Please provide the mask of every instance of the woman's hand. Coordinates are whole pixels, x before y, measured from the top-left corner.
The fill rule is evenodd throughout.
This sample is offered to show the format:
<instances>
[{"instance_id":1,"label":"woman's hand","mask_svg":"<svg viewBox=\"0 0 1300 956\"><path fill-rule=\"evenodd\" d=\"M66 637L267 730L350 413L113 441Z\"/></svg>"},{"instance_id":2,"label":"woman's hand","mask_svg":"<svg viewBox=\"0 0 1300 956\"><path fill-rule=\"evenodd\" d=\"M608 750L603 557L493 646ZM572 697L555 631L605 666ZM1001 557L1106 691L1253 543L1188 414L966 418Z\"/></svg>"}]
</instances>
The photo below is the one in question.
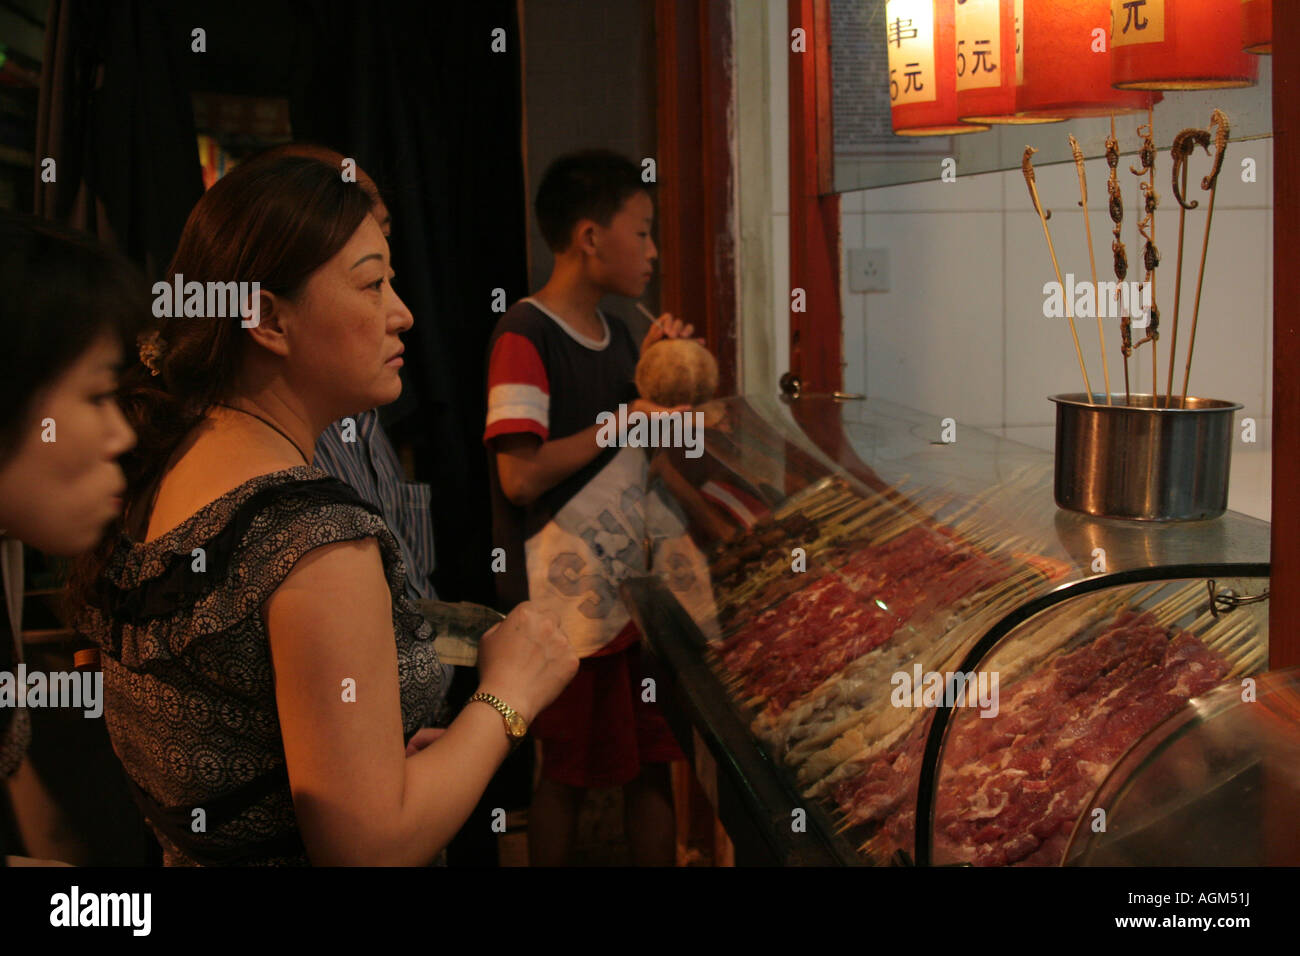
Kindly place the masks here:
<instances>
[{"instance_id":1,"label":"woman's hand","mask_svg":"<svg viewBox=\"0 0 1300 956\"><path fill-rule=\"evenodd\" d=\"M479 648L480 691L494 695L517 711L529 723L558 696L577 672L578 660L561 628L554 612L541 610L530 602L522 602L502 621L483 636Z\"/></svg>"},{"instance_id":2,"label":"woman's hand","mask_svg":"<svg viewBox=\"0 0 1300 956\"><path fill-rule=\"evenodd\" d=\"M686 323L666 312L660 316L657 321L652 324L641 346L642 353L651 345L663 338L690 338L694 330L693 325Z\"/></svg>"},{"instance_id":3,"label":"woman's hand","mask_svg":"<svg viewBox=\"0 0 1300 956\"><path fill-rule=\"evenodd\" d=\"M500 715L484 705L464 708L443 735L426 729L410 742L424 748L411 755L403 742L398 650L394 634L391 597L378 544L373 537L321 546L305 555L264 606L275 678L275 692L295 813L310 860L317 865L426 865L463 827L510 748ZM498 695L530 720L560 692L577 668L577 660L555 622L525 605L485 637L479 652L485 691Z\"/></svg>"}]
</instances>

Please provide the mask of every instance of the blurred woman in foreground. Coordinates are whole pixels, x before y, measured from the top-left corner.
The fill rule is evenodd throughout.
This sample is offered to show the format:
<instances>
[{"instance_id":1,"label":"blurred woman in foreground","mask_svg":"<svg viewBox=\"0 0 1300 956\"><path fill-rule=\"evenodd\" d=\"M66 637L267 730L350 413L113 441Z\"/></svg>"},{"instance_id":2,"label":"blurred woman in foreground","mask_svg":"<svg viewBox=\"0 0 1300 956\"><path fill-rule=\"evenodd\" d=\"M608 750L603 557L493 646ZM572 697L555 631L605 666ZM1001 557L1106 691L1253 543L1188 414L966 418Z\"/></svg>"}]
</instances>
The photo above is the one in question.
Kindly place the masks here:
<instances>
[{"instance_id":1,"label":"blurred woman in foreground","mask_svg":"<svg viewBox=\"0 0 1300 956\"><path fill-rule=\"evenodd\" d=\"M14 673L21 655L22 542L53 556L72 556L91 548L120 513L126 482L116 459L134 443L134 435L115 402L119 369L149 308L143 279L123 260L90 241L34 219L0 215L0 300L4 303L0 329L0 409L0 519L7 613L0 623L0 672ZM3 706L0 710L0 780L7 780L18 823L29 852L56 853L49 832L58 830L57 813L30 764L23 760L31 734L27 709ZM0 846L0 862L32 862L8 856Z\"/></svg>"}]
</instances>

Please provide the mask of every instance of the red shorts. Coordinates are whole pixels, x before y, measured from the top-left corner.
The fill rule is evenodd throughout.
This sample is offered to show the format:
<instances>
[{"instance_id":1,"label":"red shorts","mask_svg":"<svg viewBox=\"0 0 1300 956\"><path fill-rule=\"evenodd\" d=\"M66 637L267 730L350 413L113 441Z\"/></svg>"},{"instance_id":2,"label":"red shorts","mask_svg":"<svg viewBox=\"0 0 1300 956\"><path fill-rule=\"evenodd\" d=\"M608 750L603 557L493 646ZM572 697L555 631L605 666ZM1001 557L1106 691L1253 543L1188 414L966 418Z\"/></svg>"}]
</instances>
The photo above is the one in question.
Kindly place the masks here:
<instances>
[{"instance_id":1,"label":"red shorts","mask_svg":"<svg viewBox=\"0 0 1300 956\"><path fill-rule=\"evenodd\" d=\"M657 704L642 701L642 672L638 630L630 623L605 650L581 660L577 674L557 699L532 723L531 732L541 741L543 778L571 786L584 788L621 786L637 778L644 764L667 763L684 758Z\"/></svg>"}]
</instances>

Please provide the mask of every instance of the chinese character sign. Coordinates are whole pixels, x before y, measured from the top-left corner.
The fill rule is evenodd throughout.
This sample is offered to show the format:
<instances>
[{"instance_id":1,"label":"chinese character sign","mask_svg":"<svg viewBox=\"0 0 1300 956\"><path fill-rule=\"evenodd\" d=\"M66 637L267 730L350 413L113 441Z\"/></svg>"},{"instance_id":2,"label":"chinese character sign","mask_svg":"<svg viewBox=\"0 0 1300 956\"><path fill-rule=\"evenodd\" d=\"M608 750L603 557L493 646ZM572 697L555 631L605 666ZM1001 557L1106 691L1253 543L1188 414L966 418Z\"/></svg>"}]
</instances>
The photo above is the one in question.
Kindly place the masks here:
<instances>
[{"instance_id":1,"label":"chinese character sign","mask_svg":"<svg viewBox=\"0 0 1300 956\"><path fill-rule=\"evenodd\" d=\"M959 0L955 7L956 51L956 88L958 92L969 89L979 89L1001 86L1003 77L999 0Z\"/></svg>"},{"instance_id":2,"label":"chinese character sign","mask_svg":"<svg viewBox=\"0 0 1300 956\"><path fill-rule=\"evenodd\" d=\"M1024 83L1024 45L1023 40L1024 18L1024 0L1015 0L1014 9L1015 39L1016 85L1021 87Z\"/></svg>"},{"instance_id":3,"label":"chinese character sign","mask_svg":"<svg viewBox=\"0 0 1300 956\"><path fill-rule=\"evenodd\" d=\"M1165 38L1165 0L1111 0L1112 27L1111 32L1111 46L1116 47L1146 43L1162 42Z\"/></svg>"},{"instance_id":4,"label":"chinese character sign","mask_svg":"<svg viewBox=\"0 0 1300 956\"><path fill-rule=\"evenodd\" d=\"M891 105L896 106L934 101L937 97L937 84L935 66L935 28L933 3L928 0L887 0L886 12Z\"/></svg>"}]
</instances>

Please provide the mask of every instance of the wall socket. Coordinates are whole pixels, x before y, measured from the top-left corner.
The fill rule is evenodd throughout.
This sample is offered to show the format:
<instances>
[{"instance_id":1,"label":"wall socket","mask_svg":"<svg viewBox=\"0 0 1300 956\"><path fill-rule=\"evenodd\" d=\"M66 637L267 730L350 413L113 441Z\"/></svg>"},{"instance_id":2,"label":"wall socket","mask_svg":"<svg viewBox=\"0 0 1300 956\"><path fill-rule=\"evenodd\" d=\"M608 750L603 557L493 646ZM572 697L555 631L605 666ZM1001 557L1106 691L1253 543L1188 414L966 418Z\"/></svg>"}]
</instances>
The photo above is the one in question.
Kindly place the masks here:
<instances>
[{"instance_id":1,"label":"wall socket","mask_svg":"<svg viewBox=\"0 0 1300 956\"><path fill-rule=\"evenodd\" d=\"M890 263L889 250L881 248L850 250L849 261L849 288L851 292L888 292L890 288Z\"/></svg>"}]
</instances>

